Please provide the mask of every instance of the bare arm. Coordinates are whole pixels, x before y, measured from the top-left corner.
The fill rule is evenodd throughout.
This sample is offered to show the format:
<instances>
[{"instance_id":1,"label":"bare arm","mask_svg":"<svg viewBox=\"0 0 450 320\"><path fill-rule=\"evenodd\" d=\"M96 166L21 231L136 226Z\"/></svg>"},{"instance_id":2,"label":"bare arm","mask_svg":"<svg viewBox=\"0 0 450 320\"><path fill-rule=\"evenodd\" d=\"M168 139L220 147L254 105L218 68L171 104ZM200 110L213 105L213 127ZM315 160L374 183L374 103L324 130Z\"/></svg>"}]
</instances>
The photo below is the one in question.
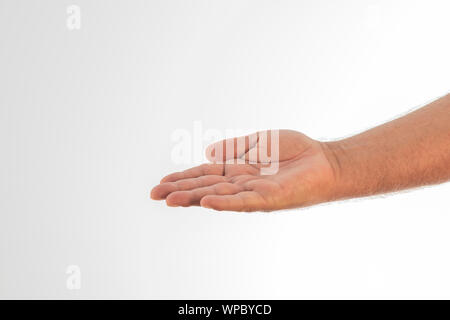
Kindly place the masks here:
<instances>
[{"instance_id":1,"label":"bare arm","mask_svg":"<svg viewBox=\"0 0 450 320\"><path fill-rule=\"evenodd\" d=\"M330 163L332 163L337 175L335 190L335 198L343 198L370 195L443 182L450 180L450 94L430 104L407 115L347 139L325 144L331 152Z\"/></svg>"},{"instance_id":2,"label":"bare arm","mask_svg":"<svg viewBox=\"0 0 450 320\"><path fill-rule=\"evenodd\" d=\"M332 142L320 142L292 130L280 130L276 143L279 157L270 160L277 165L277 172L267 175L261 173L261 168L266 164L258 157L256 162L250 161L249 155L272 149L274 142L261 139L262 133L245 137L245 148L239 148L238 144L242 139L232 139L218 142L208 147L208 158L212 163L168 175L151 191L151 197L156 200L165 199L169 206L188 206L197 205L218 210L243 211L268 211L308 206L319 203L341 199L371 195L442 182L450 180L450 94L426 106L407 115L349 138ZM237 159L245 159L245 164L239 163ZM232 151L227 153L226 146Z\"/></svg>"}]
</instances>

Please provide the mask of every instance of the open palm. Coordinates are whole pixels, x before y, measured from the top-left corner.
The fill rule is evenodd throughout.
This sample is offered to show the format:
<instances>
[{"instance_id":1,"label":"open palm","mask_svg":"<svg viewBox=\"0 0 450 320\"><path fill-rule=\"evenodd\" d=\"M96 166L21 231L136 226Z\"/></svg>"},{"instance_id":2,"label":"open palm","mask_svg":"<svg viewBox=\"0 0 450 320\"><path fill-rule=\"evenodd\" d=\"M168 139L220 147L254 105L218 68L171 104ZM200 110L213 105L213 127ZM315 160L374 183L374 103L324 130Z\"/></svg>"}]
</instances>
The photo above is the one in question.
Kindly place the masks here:
<instances>
[{"instance_id":1,"label":"open palm","mask_svg":"<svg viewBox=\"0 0 450 320\"><path fill-rule=\"evenodd\" d=\"M269 165L258 157L255 161L251 161L251 154L258 154L255 150L266 152L271 146L267 144L263 145L257 138L258 134L245 137L246 147L242 152L238 152L236 139L227 140L216 143L207 148L207 157L213 163L201 165L181 172L173 173L163 178L160 184L153 188L151 192L151 198L157 200L165 199L168 206L200 206L217 210L242 211L268 211L298 207L309 205L323 201L331 187L334 180L334 174L325 145L298 132L287 130L280 130L278 143L277 147L279 151L277 164L278 170L273 174L262 174L261 169ZM224 149L231 144L235 151L226 157ZM233 159L242 159L242 163L238 163Z\"/></svg>"}]
</instances>

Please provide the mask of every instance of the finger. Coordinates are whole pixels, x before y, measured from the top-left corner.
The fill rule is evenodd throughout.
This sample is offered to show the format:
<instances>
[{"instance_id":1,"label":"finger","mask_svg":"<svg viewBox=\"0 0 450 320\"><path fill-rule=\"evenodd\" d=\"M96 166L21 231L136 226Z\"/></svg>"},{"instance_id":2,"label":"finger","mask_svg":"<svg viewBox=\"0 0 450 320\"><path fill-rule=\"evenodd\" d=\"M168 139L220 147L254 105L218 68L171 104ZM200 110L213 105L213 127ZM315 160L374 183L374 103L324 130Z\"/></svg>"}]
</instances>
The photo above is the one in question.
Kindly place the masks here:
<instances>
[{"instance_id":1,"label":"finger","mask_svg":"<svg viewBox=\"0 0 450 320\"><path fill-rule=\"evenodd\" d=\"M184 171L180 172L176 172L168 175L161 179L161 183L168 182L174 182L183 179L194 178L199 177L205 175L223 175L224 169L223 164L202 164L202 165L188 169Z\"/></svg>"},{"instance_id":2,"label":"finger","mask_svg":"<svg viewBox=\"0 0 450 320\"><path fill-rule=\"evenodd\" d=\"M160 200L164 199L173 192L177 191L190 190L207 186L213 185L221 182L225 182L227 179L226 177L217 175L207 175L196 178L185 179L179 180L175 182L166 182L154 187L151 192L151 198L155 200Z\"/></svg>"},{"instance_id":3,"label":"finger","mask_svg":"<svg viewBox=\"0 0 450 320\"><path fill-rule=\"evenodd\" d=\"M255 146L247 151L241 158L247 163L255 164L260 163L266 164L279 161L279 130L269 130L265 131L258 132L258 140Z\"/></svg>"},{"instance_id":4,"label":"finger","mask_svg":"<svg viewBox=\"0 0 450 320\"><path fill-rule=\"evenodd\" d=\"M266 202L259 193L252 191L245 191L232 195L207 195L201 199L200 204L203 207L221 211L223 210L228 211L255 211L264 210L266 206Z\"/></svg>"},{"instance_id":5,"label":"finger","mask_svg":"<svg viewBox=\"0 0 450 320\"><path fill-rule=\"evenodd\" d=\"M259 134L255 133L250 135L227 139L214 143L210 145L206 148L206 156L209 161L217 163L222 163L227 160L234 159L238 159L242 157L248 150L252 148L257 144Z\"/></svg>"},{"instance_id":6,"label":"finger","mask_svg":"<svg viewBox=\"0 0 450 320\"><path fill-rule=\"evenodd\" d=\"M168 206L181 206L185 207L188 206L199 205L202 198L208 195L230 195L235 194L244 190L242 186L237 185L230 183L221 183L188 191L177 191L172 193L166 198L166 202Z\"/></svg>"}]
</instances>

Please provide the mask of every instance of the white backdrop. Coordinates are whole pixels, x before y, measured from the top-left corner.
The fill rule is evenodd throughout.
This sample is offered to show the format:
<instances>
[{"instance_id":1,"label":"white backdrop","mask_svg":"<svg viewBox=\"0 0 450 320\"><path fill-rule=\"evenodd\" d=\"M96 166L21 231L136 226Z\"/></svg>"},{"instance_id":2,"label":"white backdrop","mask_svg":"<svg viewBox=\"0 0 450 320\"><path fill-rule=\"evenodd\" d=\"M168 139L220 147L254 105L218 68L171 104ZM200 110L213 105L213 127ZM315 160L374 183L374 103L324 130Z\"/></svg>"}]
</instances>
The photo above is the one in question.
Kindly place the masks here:
<instances>
[{"instance_id":1,"label":"white backdrop","mask_svg":"<svg viewBox=\"0 0 450 320\"><path fill-rule=\"evenodd\" d=\"M260 129L287 128L301 131L317 139L334 139L357 133L411 110L448 92L450 80L449 1L437 1L359 1L180 0L176 1L0 0L0 298L410 298L450 298L450 241L449 184L389 196L327 204L305 209L271 213L220 213L200 208L170 208L149 199L149 191L163 175L192 166L173 162L173 133L182 130L194 134L195 124L224 133L233 130L249 132ZM65 12L71 4L80 10L80 28L71 29L73 11ZM72 275L66 273L69 265L76 265L81 287L69 285ZM192 146L192 163L201 152Z\"/></svg>"}]
</instances>

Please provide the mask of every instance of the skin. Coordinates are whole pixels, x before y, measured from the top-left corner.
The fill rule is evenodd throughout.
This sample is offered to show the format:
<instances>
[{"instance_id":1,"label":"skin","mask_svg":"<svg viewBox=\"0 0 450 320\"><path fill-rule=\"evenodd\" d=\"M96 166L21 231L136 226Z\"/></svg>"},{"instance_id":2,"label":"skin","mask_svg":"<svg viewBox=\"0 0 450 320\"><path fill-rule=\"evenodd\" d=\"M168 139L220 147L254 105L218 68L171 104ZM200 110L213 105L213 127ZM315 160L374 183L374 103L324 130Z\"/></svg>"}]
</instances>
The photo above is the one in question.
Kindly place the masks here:
<instances>
[{"instance_id":1,"label":"skin","mask_svg":"<svg viewBox=\"0 0 450 320\"><path fill-rule=\"evenodd\" d=\"M450 180L450 94L405 116L346 139L330 142L323 142L312 139L299 132L288 130L279 130L279 152L277 174L262 175L260 168L270 165L262 158L255 159L251 156L257 150L261 150L261 154L270 154L272 140L263 141L261 133L218 142L207 148L207 157L211 163L167 175L151 192L151 198L157 200L165 199L168 206L200 206L217 210L238 211L270 211L308 206L320 203L342 199L366 196L444 182ZM238 141L245 141L245 148L238 148Z\"/></svg>"}]
</instances>

